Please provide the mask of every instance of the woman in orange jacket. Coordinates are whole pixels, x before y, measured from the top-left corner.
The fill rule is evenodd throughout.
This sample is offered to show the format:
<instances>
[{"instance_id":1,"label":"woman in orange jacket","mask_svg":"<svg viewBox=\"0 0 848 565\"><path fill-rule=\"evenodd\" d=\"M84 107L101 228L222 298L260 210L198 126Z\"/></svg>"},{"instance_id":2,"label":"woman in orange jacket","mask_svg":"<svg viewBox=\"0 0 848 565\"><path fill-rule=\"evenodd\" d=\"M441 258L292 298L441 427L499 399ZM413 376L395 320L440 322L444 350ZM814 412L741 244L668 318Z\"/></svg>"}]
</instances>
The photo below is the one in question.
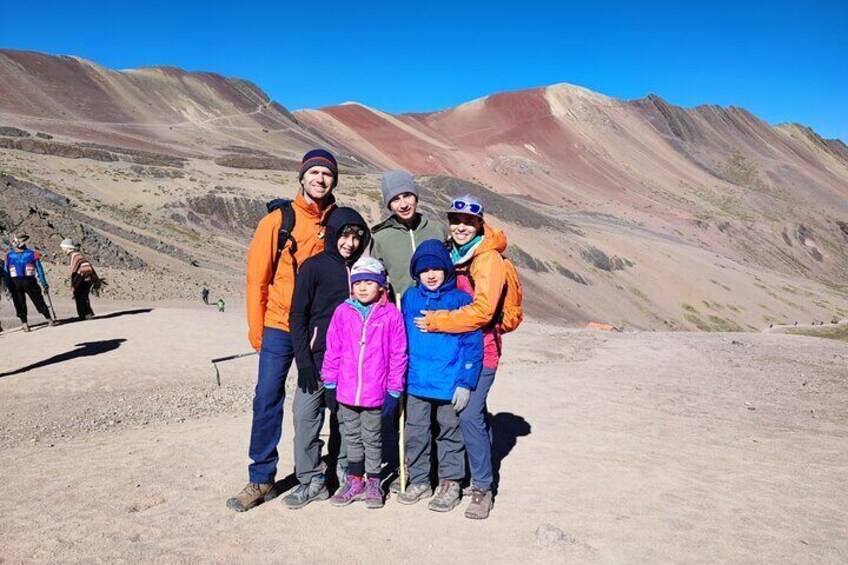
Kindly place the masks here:
<instances>
[{"instance_id":1,"label":"woman in orange jacket","mask_svg":"<svg viewBox=\"0 0 848 565\"><path fill-rule=\"evenodd\" d=\"M471 391L468 403L460 415L460 423L466 447L472 479L471 502L464 515L469 519L487 519L493 503L492 487L493 482L491 437L488 418L487 397L492 386L500 357L500 336L497 325L497 311L506 280L503 254L508 243L503 232L485 223L483 206L477 197L467 195L454 200L448 213L450 235L449 246L452 260L457 269L458 287L472 294L473 303L458 309L426 312L414 321L420 330L431 332L460 333L482 329L484 340L483 368L477 387Z\"/></svg>"},{"instance_id":2,"label":"woman in orange jacket","mask_svg":"<svg viewBox=\"0 0 848 565\"><path fill-rule=\"evenodd\" d=\"M272 210L260 222L254 234L247 256L246 296L250 343L259 353L259 369L253 404L253 414L249 454L252 462L249 466L249 481L241 492L227 501L227 506L236 511L246 511L272 496L278 460L277 446L281 437L286 377L294 356L289 325L289 315L297 266L323 250L323 238L326 221L335 204L332 192L338 182L338 168L335 158L328 151L317 149L304 154L299 175L300 189L292 205ZM283 218L289 213L294 213L294 224L288 241L278 254L278 242L281 228L287 225Z\"/></svg>"}]
</instances>

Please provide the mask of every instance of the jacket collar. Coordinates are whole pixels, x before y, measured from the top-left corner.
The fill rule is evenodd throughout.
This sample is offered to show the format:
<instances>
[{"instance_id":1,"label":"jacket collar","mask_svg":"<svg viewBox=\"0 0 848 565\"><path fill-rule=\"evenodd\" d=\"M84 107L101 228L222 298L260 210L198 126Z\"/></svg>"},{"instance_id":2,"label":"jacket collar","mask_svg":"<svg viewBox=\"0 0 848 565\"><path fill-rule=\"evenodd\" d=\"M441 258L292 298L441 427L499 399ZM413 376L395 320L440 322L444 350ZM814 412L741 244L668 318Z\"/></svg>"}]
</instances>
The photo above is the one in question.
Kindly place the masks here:
<instances>
[{"instance_id":1,"label":"jacket collar","mask_svg":"<svg viewBox=\"0 0 848 565\"><path fill-rule=\"evenodd\" d=\"M308 218L317 221L323 225L325 224L330 214L336 206L335 196L331 193L328 197L328 204L324 210L320 210L316 204L307 202L303 194L302 188L297 194L293 203L294 207L298 208L301 213Z\"/></svg>"}]
</instances>

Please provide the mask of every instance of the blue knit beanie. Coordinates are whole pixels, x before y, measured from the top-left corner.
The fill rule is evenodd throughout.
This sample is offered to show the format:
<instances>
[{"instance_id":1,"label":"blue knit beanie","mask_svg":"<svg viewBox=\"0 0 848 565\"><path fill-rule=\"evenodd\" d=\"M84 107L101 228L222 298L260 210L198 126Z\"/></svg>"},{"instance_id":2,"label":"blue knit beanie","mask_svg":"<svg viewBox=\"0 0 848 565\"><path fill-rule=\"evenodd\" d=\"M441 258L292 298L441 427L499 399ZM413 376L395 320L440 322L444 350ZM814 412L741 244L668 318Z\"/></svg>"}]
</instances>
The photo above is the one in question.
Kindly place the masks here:
<instances>
[{"instance_id":1,"label":"blue knit beanie","mask_svg":"<svg viewBox=\"0 0 848 565\"><path fill-rule=\"evenodd\" d=\"M314 149L304 154L299 173L299 181L301 181L307 170L316 166L323 166L330 169L334 177L333 188L338 184L338 166L335 157L328 151L321 149Z\"/></svg>"},{"instance_id":2,"label":"blue knit beanie","mask_svg":"<svg viewBox=\"0 0 848 565\"><path fill-rule=\"evenodd\" d=\"M455 269L449 253L445 245L442 241L435 239L431 239L423 242L418 246L410 262L410 274L413 279L417 279L420 273L429 269L437 269L444 270L446 280L452 279L455 275Z\"/></svg>"}]
</instances>

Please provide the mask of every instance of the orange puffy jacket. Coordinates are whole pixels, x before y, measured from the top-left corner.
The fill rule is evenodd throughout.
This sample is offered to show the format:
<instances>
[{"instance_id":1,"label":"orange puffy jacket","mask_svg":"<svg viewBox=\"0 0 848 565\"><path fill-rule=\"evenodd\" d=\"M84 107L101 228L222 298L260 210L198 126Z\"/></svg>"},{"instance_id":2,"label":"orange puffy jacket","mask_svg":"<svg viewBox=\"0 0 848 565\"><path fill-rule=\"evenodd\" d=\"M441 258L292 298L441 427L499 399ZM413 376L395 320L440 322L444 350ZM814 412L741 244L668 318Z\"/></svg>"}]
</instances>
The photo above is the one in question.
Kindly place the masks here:
<instances>
[{"instance_id":1,"label":"orange puffy jacket","mask_svg":"<svg viewBox=\"0 0 848 565\"><path fill-rule=\"evenodd\" d=\"M480 245L475 249L470 266L470 275L474 282L474 295L472 303L459 309L450 311L443 310L431 312L426 315L427 330L436 332L459 333L482 329L490 323L495 315L505 283L505 269L502 254L507 249L507 238L503 232L484 223L483 231L484 237Z\"/></svg>"},{"instance_id":2,"label":"orange puffy jacket","mask_svg":"<svg viewBox=\"0 0 848 565\"><path fill-rule=\"evenodd\" d=\"M289 331L289 315L295 279L291 255L288 248L284 249L280 257L273 286L270 284L279 230L282 224L282 215L279 210L274 210L259 222L250 245L247 260L246 291L247 311L249 330L249 340L253 348L258 351L261 347L263 327L270 327ZM331 195L331 204L321 212L315 204L308 203L300 191L292 204L296 219L292 235L297 243L295 256L298 265L302 265L306 259L323 251L324 247L323 239L326 220L335 205Z\"/></svg>"}]
</instances>

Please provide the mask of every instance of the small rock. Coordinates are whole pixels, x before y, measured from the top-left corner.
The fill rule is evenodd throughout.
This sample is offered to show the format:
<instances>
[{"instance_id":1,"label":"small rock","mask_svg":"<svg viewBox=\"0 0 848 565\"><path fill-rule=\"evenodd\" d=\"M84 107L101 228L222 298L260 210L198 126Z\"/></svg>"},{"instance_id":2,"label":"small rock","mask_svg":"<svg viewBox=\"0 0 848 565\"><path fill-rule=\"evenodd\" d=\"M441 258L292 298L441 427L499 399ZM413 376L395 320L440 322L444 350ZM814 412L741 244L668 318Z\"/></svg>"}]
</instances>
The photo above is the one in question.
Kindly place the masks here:
<instances>
[{"instance_id":1,"label":"small rock","mask_svg":"<svg viewBox=\"0 0 848 565\"><path fill-rule=\"evenodd\" d=\"M550 524L545 524L535 529L535 535L537 543L544 546L549 546L562 543L575 544L577 540L574 536Z\"/></svg>"}]
</instances>

